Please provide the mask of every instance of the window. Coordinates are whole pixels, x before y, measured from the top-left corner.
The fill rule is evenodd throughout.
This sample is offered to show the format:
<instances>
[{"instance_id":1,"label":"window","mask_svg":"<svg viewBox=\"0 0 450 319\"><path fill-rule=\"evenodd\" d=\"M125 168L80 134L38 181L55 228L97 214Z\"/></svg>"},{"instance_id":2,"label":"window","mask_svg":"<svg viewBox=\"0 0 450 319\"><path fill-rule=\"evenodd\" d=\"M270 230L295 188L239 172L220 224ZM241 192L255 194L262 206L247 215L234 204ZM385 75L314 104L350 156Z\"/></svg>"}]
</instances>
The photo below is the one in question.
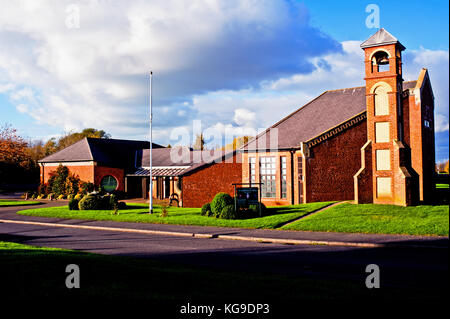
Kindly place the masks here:
<instances>
[{"instance_id":1,"label":"window","mask_svg":"<svg viewBox=\"0 0 450 319\"><path fill-rule=\"evenodd\" d=\"M283 156L280 161L281 165L281 188L281 198L287 198L287 165L286 158L287 157Z\"/></svg>"},{"instance_id":2,"label":"window","mask_svg":"<svg viewBox=\"0 0 450 319\"><path fill-rule=\"evenodd\" d=\"M376 150L376 168L378 171L383 170L390 170L390 150Z\"/></svg>"},{"instance_id":3,"label":"window","mask_svg":"<svg viewBox=\"0 0 450 319\"><path fill-rule=\"evenodd\" d=\"M378 122L376 123L375 124L375 142L378 143L384 143L389 142L389 122Z\"/></svg>"},{"instance_id":4,"label":"window","mask_svg":"<svg viewBox=\"0 0 450 319\"><path fill-rule=\"evenodd\" d=\"M249 159L249 163L250 181L252 183L256 183L256 158L254 157L250 157Z\"/></svg>"},{"instance_id":5,"label":"window","mask_svg":"<svg viewBox=\"0 0 450 319\"><path fill-rule=\"evenodd\" d=\"M107 192L111 192L117 189L118 185L118 182L116 178L111 175L108 175L103 177L100 184L103 190Z\"/></svg>"},{"instance_id":6,"label":"window","mask_svg":"<svg viewBox=\"0 0 450 319\"><path fill-rule=\"evenodd\" d=\"M302 156L298 156L298 160L297 158L298 164L298 189L299 203L303 203L303 182L302 184L303 178L303 168L302 164L303 160Z\"/></svg>"},{"instance_id":7,"label":"window","mask_svg":"<svg viewBox=\"0 0 450 319\"><path fill-rule=\"evenodd\" d=\"M389 177L377 177L376 182L377 180L377 197L390 197L391 195L391 178Z\"/></svg>"},{"instance_id":8,"label":"window","mask_svg":"<svg viewBox=\"0 0 450 319\"><path fill-rule=\"evenodd\" d=\"M388 115L389 115L389 100L388 93L385 87L380 86L375 89L374 94L375 92L375 116Z\"/></svg>"},{"instance_id":9,"label":"window","mask_svg":"<svg viewBox=\"0 0 450 319\"><path fill-rule=\"evenodd\" d=\"M267 198L276 198L276 170L275 157L260 157L260 175L262 186L261 193L262 197Z\"/></svg>"}]
</instances>

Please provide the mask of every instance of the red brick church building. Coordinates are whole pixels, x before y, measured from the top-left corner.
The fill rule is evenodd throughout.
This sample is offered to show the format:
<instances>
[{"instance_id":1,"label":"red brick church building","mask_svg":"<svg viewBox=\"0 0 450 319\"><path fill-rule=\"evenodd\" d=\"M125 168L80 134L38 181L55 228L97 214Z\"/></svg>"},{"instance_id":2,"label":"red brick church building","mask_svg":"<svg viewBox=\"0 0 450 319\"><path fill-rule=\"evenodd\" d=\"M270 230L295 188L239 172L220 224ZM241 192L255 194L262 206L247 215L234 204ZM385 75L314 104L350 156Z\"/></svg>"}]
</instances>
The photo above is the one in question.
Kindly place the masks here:
<instances>
[{"instance_id":1,"label":"red brick church building","mask_svg":"<svg viewBox=\"0 0 450 319\"><path fill-rule=\"evenodd\" d=\"M353 200L357 203L381 203L407 206L429 200L434 190L433 178L435 161L434 124L434 99L428 72L424 68L416 81L404 82L402 76L402 51L406 49L397 39L383 28L360 45L364 52L365 86L327 91L272 126L243 147L242 182L262 183L262 198L265 205L285 205L320 201ZM275 147L271 141L277 141Z\"/></svg>"},{"instance_id":2,"label":"red brick church building","mask_svg":"<svg viewBox=\"0 0 450 319\"><path fill-rule=\"evenodd\" d=\"M154 144L152 155L153 195L158 198L168 198L176 193L183 207L198 207L212 200L216 192L227 192L234 196L234 183L253 183L261 186L262 201L267 205L286 205L322 201L353 200L357 203L386 203L406 206L429 200L434 190L433 178L435 161L434 122L434 98L427 69L422 69L416 81L404 82L402 76L402 52L406 49L397 39L383 28L360 45L364 52L365 86L326 91L305 105L281 120L253 139L237 152L220 153L213 158L198 151L190 151L187 160L180 163L172 162L170 149ZM91 139L87 138L39 161L41 168L41 182L46 183L59 164L65 165L83 180L108 189L124 191L131 197L149 197L149 142L139 141ZM203 160L195 161L196 156Z\"/></svg>"}]
</instances>

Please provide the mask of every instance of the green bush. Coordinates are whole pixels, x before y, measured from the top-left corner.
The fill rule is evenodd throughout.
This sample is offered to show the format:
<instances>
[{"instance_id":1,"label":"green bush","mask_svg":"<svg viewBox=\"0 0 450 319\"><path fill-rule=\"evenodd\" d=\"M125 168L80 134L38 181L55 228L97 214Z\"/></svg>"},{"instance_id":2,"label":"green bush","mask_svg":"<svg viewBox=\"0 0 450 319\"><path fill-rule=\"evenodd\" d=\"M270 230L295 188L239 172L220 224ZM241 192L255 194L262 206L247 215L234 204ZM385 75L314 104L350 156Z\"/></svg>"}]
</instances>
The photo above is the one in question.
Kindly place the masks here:
<instances>
[{"instance_id":1,"label":"green bush","mask_svg":"<svg viewBox=\"0 0 450 319\"><path fill-rule=\"evenodd\" d=\"M53 180L52 187L52 192L56 194L57 195L65 194L66 190L66 179L68 178L69 174L69 170L67 166L64 166L60 164L57 168L55 174L55 179Z\"/></svg>"},{"instance_id":2,"label":"green bush","mask_svg":"<svg viewBox=\"0 0 450 319\"><path fill-rule=\"evenodd\" d=\"M126 203L124 202L118 202L118 209L126 209Z\"/></svg>"},{"instance_id":3,"label":"green bush","mask_svg":"<svg viewBox=\"0 0 450 319\"><path fill-rule=\"evenodd\" d=\"M222 219L236 219L238 218L238 214L235 210L235 208L233 204L232 205L228 205L223 208L221 212L219 217Z\"/></svg>"},{"instance_id":4,"label":"green bush","mask_svg":"<svg viewBox=\"0 0 450 319\"><path fill-rule=\"evenodd\" d=\"M124 207L119 204L115 195L109 195L109 194L102 196L97 193L95 194L89 194L83 197L79 202L78 206L80 210L113 210L122 208ZM125 203L122 204L125 205ZM75 198L76 199L77 195Z\"/></svg>"},{"instance_id":5,"label":"green bush","mask_svg":"<svg viewBox=\"0 0 450 319\"><path fill-rule=\"evenodd\" d=\"M82 194L78 194L76 195L75 195L74 199L77 199L79 201L85 196Z\"/></svg>"},{"instance_id":6,"label":"green bush","mask_svg":"<svg viewBox=\"0 0 450 319\"><path fill-rule=\"evenodd\" d=\"M207 203L203 205L201 209L201 215L204 216L210 216L211 212L211 207L210 203Z\"/></svg>"},{"instance_id":7,"label":"green bush","mask_svg":"<svg viewBox=\"0 0 450 319\"><path fill-rule=\"evenodd\" d=\"M79 202L79 206L78 204L80 210L97 210L102 209L102 198L98 197L100 196L92 195L86 195L86 196L82 198Z\"/></svg>"},{"instance_id":8,"label":"green bush","mask_svg":"<svg viewBox=\"0 0 450 319\"><path fill-rule=\"evenodd\" d=\"M74 195L71 194L67 196L67 199L70 200L74 199Z\"/></svg>"},{"instance_id":9,"label":"green bush","mask_svg":"<svg viewBox=\"0 0 450 319\"><path fill-rule=\"evenodd\" d=\"M69 210L79 210L79 201L76 199L72 199L70 200L69 201L68 206Z\"/></svg>"},{"instance_id":10,"label":"green bush","mask_svg":"<svg viewBox=\"0 0 450 319\"><path fill-rule=\"evenodd\" d=\"M212 214L216 217L219 217L224 207L233 204L233 199L229 194L221 192L221 193L216 194L210 205Z\"/></svg>"},{"instance_id":11,"label":"green bush","mask_svg":"<svg viewBox=\"0 0 450 319\"><path fill-rule=\"evenodd\" d=\"M66 197L66 196L62 194L58 196L57 199L65 199Z\"/></svg>"}]
</instances>

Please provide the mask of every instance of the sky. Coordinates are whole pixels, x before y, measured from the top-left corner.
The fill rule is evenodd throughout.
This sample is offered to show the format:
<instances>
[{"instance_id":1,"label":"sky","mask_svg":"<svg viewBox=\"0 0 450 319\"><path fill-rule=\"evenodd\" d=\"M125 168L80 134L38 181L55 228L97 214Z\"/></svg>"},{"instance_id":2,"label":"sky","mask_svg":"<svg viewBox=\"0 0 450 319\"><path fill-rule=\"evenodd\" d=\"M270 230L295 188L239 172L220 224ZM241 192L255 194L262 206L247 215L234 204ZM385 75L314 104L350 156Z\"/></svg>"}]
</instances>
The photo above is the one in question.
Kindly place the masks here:
<instances>
[{"instance_id":1,"label":"sky","mask_svg":"<svg viewBox=\"0 0 450 319\"><path fill-rule=\"evenodd\" d=\"M404 80L416 80L422 67L428 68L435 97L436 158L439 162L448 159L449 101L449 9L447 1L410 1L405 5L399 1L312 1L217 0L77 1L16 1L0 0L0 124L9 123L26 139L43 140L88 127L106 130L113 138L136 139L149 139L149 71L153 70L153 141L164 145L181 143L180 133L193 131L196 123L201 123L201 130L212 128L229 136L251 135L283 118L326 90L364 85L363 53L359 45L378 30L365 23L371 12L366 12L367 5L374 4L379 8L379 25L398 38L407 49L403 55Z\"/></svg>"}]
</instances>

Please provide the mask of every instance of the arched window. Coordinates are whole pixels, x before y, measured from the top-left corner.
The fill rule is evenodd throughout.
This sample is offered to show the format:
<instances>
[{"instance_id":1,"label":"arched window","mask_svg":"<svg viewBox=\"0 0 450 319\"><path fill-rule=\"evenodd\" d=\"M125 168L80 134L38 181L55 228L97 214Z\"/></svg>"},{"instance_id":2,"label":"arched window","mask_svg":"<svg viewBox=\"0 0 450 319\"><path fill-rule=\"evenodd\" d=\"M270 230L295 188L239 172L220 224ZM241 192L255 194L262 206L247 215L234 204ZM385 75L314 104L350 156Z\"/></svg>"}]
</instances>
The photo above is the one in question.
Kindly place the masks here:
<instances>
[{"instance_id":1,"label":"arched window","mask_svg":"<svg viewBox=\"0 0 450 319\"><path fill-rule=\"evenodd\" d=\"M388 92L386 88L382 86L380 86L375 89L374 94L375 92L375 116L385 115L389 115L389 103Z\"/></svg>"},{"instance_id":2,"label":"arched window","mask_svg":"<svg viewBox=\"0 0 450 319\"><path fill-rule=\"evenodd\" d=\"M110 175L107 175L103 177L100 184L103 190L107 192L111 192L117 189L118 185L118 181L117 180L114 176Z\"/></svg>"}]
</instances>

